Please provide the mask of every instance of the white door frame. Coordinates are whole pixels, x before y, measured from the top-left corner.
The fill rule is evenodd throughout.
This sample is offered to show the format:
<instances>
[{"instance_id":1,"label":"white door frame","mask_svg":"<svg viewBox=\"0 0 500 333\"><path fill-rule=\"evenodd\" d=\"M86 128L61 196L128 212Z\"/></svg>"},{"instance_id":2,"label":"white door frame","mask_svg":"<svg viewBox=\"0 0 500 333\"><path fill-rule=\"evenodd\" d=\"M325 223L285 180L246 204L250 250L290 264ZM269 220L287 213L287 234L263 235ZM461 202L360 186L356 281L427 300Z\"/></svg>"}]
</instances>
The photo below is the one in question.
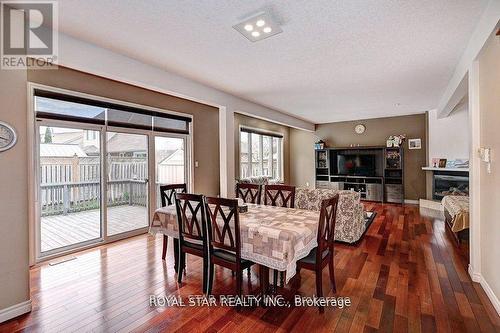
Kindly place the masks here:
<instances>
[{"instance_id":1,"label":"white door frame","mask_svg":"<svg viewBox=\"0 0 500 333\"><path fill-rule=\"evenodd\" d=\"M468 271L473 281L480 282L481 276L481 268L480 223L481 219L480 202L480 194L481 161L476 150L481 146L480 141L480 122L479 87L479 63L476 59L471 65L468 71L468 83L470 138L470 155L469 159L470 163L469 177L470 189L470 248L470 257Z\"/></svg>"},{"instance_id":2,"label":"white door frame","mask_svg":"<svg viewBox=\"0 0 500 333\"><path fill-rule=\"evenodd\" d=\"M151 145L152 131L109 126L105 126L104 140L102 153L104 162L102 179L104 188L103 192L104 222L104 242L106 243L146 233L149 228L148 226L141 228L124 232L114 235L108 235L107 230L108 225L107 221L108 211L107 207L108 195L107 187L108 181L107 177L108 173L107 148L107 134L111 132L115 133L130 134L145 135L148 147L147 148L147 169L148 173L147 177L147 188L146 192L147 198L147 219L148 225L152 215L151 212L152 201L151 194L151 178L155 177L154 170L151 174L151 163L152 155L154 155L154 143Z\"/></svg>"},{"instance_id":3,"label":"white door frame","mask_svg":"<svg viewBox=\"0 0 500 333\"><path fill-rule=\"evenodd\" d=\"M184 143L184 170L185 180L187 187L187 191L190 193L194 192L194 188L193 179L194 170L191 156L193 156L193 141L191 135L174 133L162 132L153 132L152 138L152 142L153 152L156 155L155 137L174 138L183 139ZM156 156L152 157L152 166L154 170L154 183L152 187L151 199L155 204L158 200L158 193L156 190ZM151 210L153 214L155 209L153 206Z\"/></svg>"}]
</instances>

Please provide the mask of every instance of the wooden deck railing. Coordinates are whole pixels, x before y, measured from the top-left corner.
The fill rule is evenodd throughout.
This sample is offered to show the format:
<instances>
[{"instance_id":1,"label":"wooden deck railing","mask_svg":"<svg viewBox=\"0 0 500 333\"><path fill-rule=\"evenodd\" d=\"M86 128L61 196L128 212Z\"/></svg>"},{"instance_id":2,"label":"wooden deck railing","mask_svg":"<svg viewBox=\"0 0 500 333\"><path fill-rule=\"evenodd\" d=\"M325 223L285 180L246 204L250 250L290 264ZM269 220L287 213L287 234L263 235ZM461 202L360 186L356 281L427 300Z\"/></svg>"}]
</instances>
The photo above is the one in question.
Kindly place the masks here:
<instances>
[{"instance_id":1,"label":"wooden deck railing","mask_svg":"<svg viewBox=\"0 0 500 333\"><path fill-rule=\"evenodd\" d=\"M40 186L41 215L44 216L65 214L76 212L100 208L100 182L96 181L90 181L88 182L83 182L52 184L45 184ZM107 190L108 194L108 206L133 205L146 206L147 202L147 182L144 180L114 180L108 182L108 186Z\"/></svg>"}]
</instances>

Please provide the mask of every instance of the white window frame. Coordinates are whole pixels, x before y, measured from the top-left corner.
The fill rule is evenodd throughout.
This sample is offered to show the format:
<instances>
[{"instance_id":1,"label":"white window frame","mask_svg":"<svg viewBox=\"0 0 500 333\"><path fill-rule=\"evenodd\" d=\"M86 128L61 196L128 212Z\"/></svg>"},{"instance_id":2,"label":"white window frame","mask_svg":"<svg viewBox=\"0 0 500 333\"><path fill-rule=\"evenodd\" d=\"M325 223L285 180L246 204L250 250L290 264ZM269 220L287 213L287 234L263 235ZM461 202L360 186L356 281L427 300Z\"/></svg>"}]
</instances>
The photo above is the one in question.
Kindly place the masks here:
<instances>
[{"instance_id":1,"label":"white window frame","mask_svg":"<svg viewBox=\"0 0 500 333\"><path fill-rule=\"evenodd\" d=\"M280 181L284 181L284 176L283 169L284 171L283 162L284 158L283 153L284 137L282 133L259 129L246 126L239 126L239 138L238 136L239 144L239 168L240 178L243 178L242 169L243 164L246 163L248 168L250 177L252 177L252 134L255 134L259 136L259 159L258 159L260 166L260 176L264 176L263 140L264 135L269 133L269 137L279 139L278 150L277 170L278 180ZM242 148L241 136L243 132L248 135L248 162L242 162L241 156ZM274 148L271 139L270 152L270 156L267 167L270 172L269 178L273 179L273 160ZM257 131L261 133L249 133L244 131L245 129Z\"/></svg>"}]
</instances>

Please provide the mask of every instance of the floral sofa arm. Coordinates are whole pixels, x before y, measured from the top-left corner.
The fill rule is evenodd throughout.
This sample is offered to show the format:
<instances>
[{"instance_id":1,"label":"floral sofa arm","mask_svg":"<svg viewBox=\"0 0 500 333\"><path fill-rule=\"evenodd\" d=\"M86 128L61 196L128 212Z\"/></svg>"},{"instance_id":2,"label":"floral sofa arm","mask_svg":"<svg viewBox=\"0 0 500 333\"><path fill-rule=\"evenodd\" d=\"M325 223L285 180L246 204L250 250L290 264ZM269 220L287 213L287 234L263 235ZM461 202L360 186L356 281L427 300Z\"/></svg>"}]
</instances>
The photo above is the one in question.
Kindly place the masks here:
<instances>
[{"instance_id":1,"label":"floral sofa arm","mask_svg":"<svg viewBox=\"0 0 500 333\"><path fill-rule=\"evenodd\" d=\"M366 228L364 213L364 208L360 200L360 194L356 192L346 191L339 191L339 201L336 221L335 230L335 240L349 243L353 243L359 240L363 234Z\"/></svg>"},{"instance_id":2,"label":"floral sofa arm","mask_svg":"<svg viewBox=\"0 0 500 333\"><path fill-rule=\"evenodd\" d=\"M354 243L358 241L361 237L365 231L366 225L364 215L363 205L360 202L353 207L351 212L344 210L342 214L337 214L337 219L335 223L335 240L348 243ZM346 214L344 213L349 212Z\"/></svg>"},{"instance_id":3,"label":"floral sofa arm","mask_svg":"<svg viewBox=\"0 0 500 333\"><path fill-rule=\"evenodd\" d=\"M336 222L335 233L335 240L349 243L353 243L359 240L365 231L366 227L364 216L364 208L360 201L360 193L352 191L327 189L296 188L295 208L302 209L319 211L321 207L321 201L339 194L339 199Z\"/></svg>"}]
</instances>

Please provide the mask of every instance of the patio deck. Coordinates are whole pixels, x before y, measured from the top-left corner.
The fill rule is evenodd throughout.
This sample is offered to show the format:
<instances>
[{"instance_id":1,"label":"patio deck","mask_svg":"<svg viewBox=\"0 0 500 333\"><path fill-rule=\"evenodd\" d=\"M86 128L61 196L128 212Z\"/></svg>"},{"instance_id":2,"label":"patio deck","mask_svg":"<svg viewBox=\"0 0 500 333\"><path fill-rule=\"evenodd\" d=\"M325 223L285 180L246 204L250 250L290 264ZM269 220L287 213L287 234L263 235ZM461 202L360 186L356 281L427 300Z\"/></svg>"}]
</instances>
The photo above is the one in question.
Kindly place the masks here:
<instances>
[{"instance_id":1,"label":"patio deck","mask_svg":"<svg viewBox=\"0 0 500 333\"><path fill-rule=\"evenodd\" d=\"M42 217L41 222L41 251L43 252L54 249L95 239L100 237L100 210L86 211L61 215ZM148 225L147 216L147 208L140 206L117 206L108 208L108 234L113 235L128 231L134 230Z\"/></svg>"}]
</instances>

